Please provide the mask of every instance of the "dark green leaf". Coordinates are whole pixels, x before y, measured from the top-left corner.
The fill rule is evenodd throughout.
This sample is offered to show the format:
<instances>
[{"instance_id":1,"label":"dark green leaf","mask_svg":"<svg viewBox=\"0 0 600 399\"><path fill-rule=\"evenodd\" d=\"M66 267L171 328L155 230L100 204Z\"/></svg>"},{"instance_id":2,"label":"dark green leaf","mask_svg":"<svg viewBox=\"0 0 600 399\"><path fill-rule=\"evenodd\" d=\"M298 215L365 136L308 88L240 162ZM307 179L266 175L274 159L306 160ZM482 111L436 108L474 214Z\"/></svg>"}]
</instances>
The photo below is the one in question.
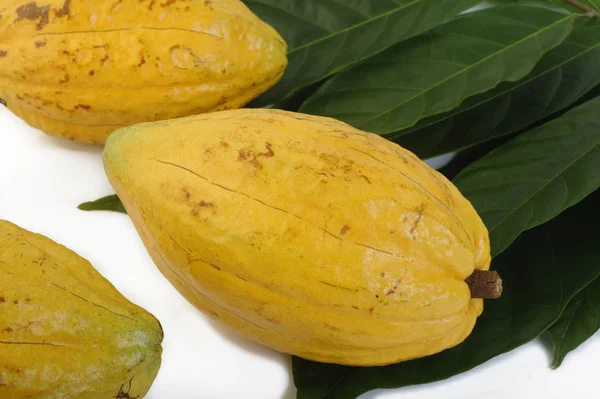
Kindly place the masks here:
<instances>
[{"instance_id":1,"label":"dark green leaf","mask_svg":"<svg viewBox=\"0 0 600 399\"><path fill-rule=\"evenodd\" d=\"M270 24L282 34L289 47L289 67L279 83L252 104L256 106L272 104L301 88L321 80L377 53L399 42L424 32L452 18L461 12L477 4L478 0L381 0L375 1L353 0L245 0L244 2L261 18Z\"/></svg>"},{"instance_id":2,"label":"dark green leaf","mask_svg":"<svg viewBox=\"0 0 600 399\"><path fill-rule=\"evenodd\" d=\"M494 260L493 267L497 269L503 278L504 291L501 299L486 301L484 311L477 323L473 332L463 344L434 356L384 367L358 368L315 363L297 358L293 359L293 371L299 399L352 399L367 391L378 388L395 388L441 380L471 369L500 354L507 352L536 338L557 320L572 297L600 276L600 235L596 234L600 219L596 206L600 200L600 191L549 223L523 234L508 250Z\"/></svg>"},{"instance_id":3,"label":"dark green leaf","mask_svg":"<svg viewBox=\"0 0 600 399\"><path fill-rule=\"evenodd\" d=\"M422 120L415 127L385 136L387 138L414 152L421 157L429 157L460 150L485 141L517 132L566 108L575 102L596 85L600 85L600 73L594 73L600 63L600 20L588 20L583 22L562 44L545 55L533 71L525 78L517 82L504 82L491 91L469 98L454 110Z\"/></svg>"},{"instance_id":4,"label":"dark green leaf","mask_svg":"<svg viewBox=\"0 0 600 399\"><path fill-rule=\"evenodd\" d=\"M455 182L463 194L469 198L483 219L490 232L493 254L498 254L508 247L518 235L553 218L567 208L576 204L600 186L600 102L600 98L596 98L570 111L559 118L512 140L468 167L457 176Z\"/></svg>"},{"instance_id":5,"label":"dark green leaf","mask_svg":"<svg viewBox=\"0 0 600 399\"><path fill-rule=\"evenodd\" d=\"M544 54L561 43L570 34L575 16L559 7L534 5L509 4L462 15L454 20L427 33L397 45L355 67L339 74L328 81L300 108L300 112L329 116L342 120L358 128L380 134L387 134L413 126L421 119L453 109L467 98L494 88L502 81L517 81L529 74Z\"/></svg>"},{"instance_id":6,"label":"dark green leaf","mask_svg":"<svg viewBox=\"0 0 600 399\"><path fill-rule=\"evenodd\" d=\"M293 112L297 112L300 107L324 82L319 82L314 84L304 87L300 89L291 95L272 105L272 108L284 110ZM253 104L251 104L247 107L252 108Z\"/></svg>"},{"instance_id":7,"label":"dark green leaf","mask_svg":"<svg viewBox=\"0 0 600 399\"><path fill-rule=\"evenodd\" d=\"M592 283L584 290L572 300L557 322L548 330L551 340L553 348L553 358L552 367L557 368L560 366L567 354L575 349L595 334L600 328L600 277ZM600 264L600 258L595 261Z\"/></svg>"},{"instance_id":8,"label":"dark green leaf","mask_svg":"<svg viewBox=\"0 0 600 399\"><path fill-rule=\"evenodd\" d=\"M86 202L79 205L78 209L86 211L112 211L116 212L127 213L123 205L117 195L110 195L91 202Z\"/></svg>"}]
</instances>

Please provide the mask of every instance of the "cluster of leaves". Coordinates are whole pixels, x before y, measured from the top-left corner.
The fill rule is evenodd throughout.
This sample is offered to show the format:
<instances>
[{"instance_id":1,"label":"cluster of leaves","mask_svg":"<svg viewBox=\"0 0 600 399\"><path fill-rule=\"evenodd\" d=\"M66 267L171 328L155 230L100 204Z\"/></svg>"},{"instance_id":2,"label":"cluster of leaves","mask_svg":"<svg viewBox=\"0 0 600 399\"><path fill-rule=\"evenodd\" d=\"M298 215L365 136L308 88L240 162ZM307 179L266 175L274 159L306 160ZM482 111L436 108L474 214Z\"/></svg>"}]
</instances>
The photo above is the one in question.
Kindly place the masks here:
<instances>
[{"instance_id":1,"label":"cluster of leaves","mask_svg":"<svg viewBox=\"0 0 600 399\"><path fill-rule=\"evenodd\" d=\"M289 67L281 82L254 102L251 106L267 106L333 117L393 140L424 158L459 151L456 160L444 170L476 208L490 231L494 258L492 267L503 275L505 290L501 300L489 301L471 336L461 345L430 357L385 367L357 368L315 363L296 358L292 365L299 398L353 398L375 388L395 388L444 379L482 364L547 332L547 341L554 351L553 367L558 367L567 353L593 335L600 326L600 236L594 231L600 220L596 207L600 202L600 96L600 20L591 16L600 1L499 1L475 8L480 0L244 0L253 11L281 32L289 45ZM125 210L115 196L81 206L85 209Z\"/></svg>"}]
</instances>

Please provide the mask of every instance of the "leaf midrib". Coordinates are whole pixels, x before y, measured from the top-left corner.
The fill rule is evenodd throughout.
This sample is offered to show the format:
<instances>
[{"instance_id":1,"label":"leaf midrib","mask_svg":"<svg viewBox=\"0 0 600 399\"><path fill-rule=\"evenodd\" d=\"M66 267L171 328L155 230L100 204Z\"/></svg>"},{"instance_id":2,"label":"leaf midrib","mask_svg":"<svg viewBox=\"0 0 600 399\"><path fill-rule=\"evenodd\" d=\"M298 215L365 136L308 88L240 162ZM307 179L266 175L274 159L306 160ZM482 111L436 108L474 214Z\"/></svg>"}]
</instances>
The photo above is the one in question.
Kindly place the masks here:
<instances>
[{"instance_id":1,"label":"leaf midrib","mask_svg":"<svg viewBox=\"0 0 600 399\"><path fill-rule=\"evenodd\" d=\"M520 83L510 87L500 92L493 96L486 98L485 101L479 102L461 109L457 112L449 115L446 117L433 120L431 122L424 124L413 130L408 130L402 134L401 132L407 128L403 128L397 131L388 134L388 137L395 139L414 133L420 130L455 117L496 99L505 95L509 95L513 92L539 78L545 76L550 73L599 48L600 48L600 41L594 46L587 47L577 42L572 42L567 40L564 42L577 47L585 48L586 50L579 53L554 66L528 78L524 79ZM483 140L476 143L475 144L487 141L488 140ZM471 146L460 148L459 150L471 147ZM397 135L392 135L395 133L400 133ZM493 136L497 138L501 136Z\"/></svg>"},{"instance_id":2,"label":"leaf midrib","mask_svg":"<svg viewBox=\"0 0 600 399\"><path fill-rule=\"evenodd\" d=\"M559 342L557 343L556 352L556 357L554 361L554 365L558 365L559 361L562 356L562 349L564 342L565 338L574 319L582 304L582 300L576 302L576 306L575 310L570 318L564 331L563 334L561 334Z\"/></svg>"},{"instance_id":3,"label":"leaf midrib","mask_svg":"<svg viewBox=\"0 0 600 399\"><path fill-rule=\"evenodd\" d=\"M550 29L560 25L569 20L575 18L575 14L571 14L566 17L538 31L534 34L528 36L502 49L502 50L492 54L469 66L457 72L442 80L418 94L409 98L390 109L378 114L374 117L365 121L364 124L369 123L385 115L389 114L407 103L425 95L426 93L463 74L493 58L505 53L517 46L534 38L537 42L538 36ZM429 115L420 114L411 127L414 126L418 121L420 119ZM456 106L459 106L467 97L462 97ZM389 134L394 132L395 130L381 133L379 134ZM446 111L448 109L439 111L440 113ZM407 128L411 126L406 126L399 129ZM542 50L542 55L547 53ZM471 94L476 95L482 92Z\"/></svg>"}]
</instances>

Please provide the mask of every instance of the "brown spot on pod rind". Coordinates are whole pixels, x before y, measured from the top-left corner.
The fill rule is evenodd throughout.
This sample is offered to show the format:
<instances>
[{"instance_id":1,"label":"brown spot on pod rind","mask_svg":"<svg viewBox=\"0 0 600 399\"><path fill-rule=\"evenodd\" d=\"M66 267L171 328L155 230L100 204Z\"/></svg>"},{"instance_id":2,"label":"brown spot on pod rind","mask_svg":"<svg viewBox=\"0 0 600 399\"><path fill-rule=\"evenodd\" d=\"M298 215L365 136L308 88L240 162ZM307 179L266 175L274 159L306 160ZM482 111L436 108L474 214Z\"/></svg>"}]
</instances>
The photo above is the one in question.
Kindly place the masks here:
<instances>
[{"instance_id":1,"label":"brown spot on pod rind","mask_svg":"<svg viewBox=\"0 0 600 399\"><path fill-rule=\"evenodd\" d=\"M120 5L121 3L122 5L123 0L118 0L111 6L110 13L114 13ZM141 3L145 0L141 0L143 1L138 1Z\"/></svg>"},{"instance_id":2,"label":"brown spot on pod rind","mask_svg":"<svg viewBox=\"0 0 600 399\"><path fill-rule=\"evenodd\" d=\"M416 230L421 220L423 215L421 214L419 214L416 220L410 230L410 234L412 237L412 238L416 240Z\"/></svg>"},{"instance_id":3,"label":"brown spot on pod rind","mask_svg":"<svg viewBox=\"0 0 600 399\"><path fill-rule=\"evenodd\" d=\"M35 43L35 47L38 48L45 46L46 46L47 42L44 40L42 41L36 41Z\"/></svg>"},{"instance_id":4,"label":"brown spot on pod rind","mask_svg":"<svg viewBox=\"0 0 600 399\"><path fill-rule=\"evenodd\" d=\"M6 299L4 297L0 297L0 303L2 303L6 302Z\"/></svg>"},{"instance_id":5,"label":"brown spot on pod rind","mask_svg":"<svg viewBox=\"0 0 600 399\"><path fill-rule=\"evenodd\" d=\"M0 50L0 58L6 57L7 53L5 50Z\"/></svg>"},{"instance_id":6,"label":"brown spot on pod rind","mask_svg":"<svg viewBox=\"0 0 600 399\"><path fill-rule=\"evenodd\" d=\"M257 159L261 157L269 158L275 156L271 143L265 142L267 152L256 152L255 150L247 148L239 150L238 161L243 161L247 162L252 165L257 169L260 170L263 168L262 164Z\"/></svg>"},{"instance_id":7,"label":"brown spot on pod rind","mask_svg":"<svg viewBox=\"0 0 600 399\"><path fill-rule=\"evenodd\" d=\"M211 202L201 201L195 205L192 210L192 214L197 217L200 215L200 210L204 208L215 208L215 204Z\"/></svg>"},{"instance_id":8,"label":"brown spot on pod rind","mask_svg":"<svg viewBox=\"0 0 600 399\"><path fill-rule=\"evenodd\" d=\"M17 8L16 12L18 17L14 22L18 22L25 19L32 21L39 20L36 26L37 30L41 30L43 27L49 23L49 16L50 6L39 7L36 2L31 2Z\"/></svg>"},{"instance_id":9,"label":"brown spot on pod rind","mask_svg":"<svg viewBox=\"0 0 600 399\"><path fill-rule=\"evenodd\" d=\"M345 235L351 228L350 226L346 225L344 225L341 230L340 233L340 235Z\"/></svg>"},{"instance_id":10,"label":"brown spot on pod rind","mask_svg":"<svg viewBox=\"0 0 600 399\"><path fill-rule=\"evenodd\" d=\"M55 13L56 17L61 18L64 16L69 16L70 14L70 8L71 0L65 0L65 1L63 5L60 9L55 10Z\"/></svg>"},{"instance_id":11,"label":"brown spot on pod rind","mask_svg":"<svg viewBox=\"0 0 600 399\"><path fill-rule=\"evenodd\" d=\"M7 103L4 99L0 98L0 104L6 107L7 105Z\"/></svg>"}]
</instances>

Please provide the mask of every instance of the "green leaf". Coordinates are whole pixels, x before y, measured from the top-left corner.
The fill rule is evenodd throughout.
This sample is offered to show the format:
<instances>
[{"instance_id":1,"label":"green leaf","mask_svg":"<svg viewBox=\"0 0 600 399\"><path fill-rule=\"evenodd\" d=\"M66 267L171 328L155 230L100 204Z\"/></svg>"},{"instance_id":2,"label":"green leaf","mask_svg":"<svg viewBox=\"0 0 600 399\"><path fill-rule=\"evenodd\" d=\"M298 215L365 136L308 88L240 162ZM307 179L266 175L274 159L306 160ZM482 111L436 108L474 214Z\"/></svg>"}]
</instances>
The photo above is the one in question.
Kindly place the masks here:
<instances>
[{"instance_id":1,"label":"green leaf","mask_svg":"<svg viewBox=\"0 0 600 399\"><path fill-rule=\"evenodd\" d=\"M553 357L552 368L558 368L562 363L567 354L575 349L595 334L600 328L600 278L598 278L570 302L568 306L559 319L548 331L550 336L553 348ZM600 263L600 259L595 261Z\"/></svg>"},{"instance_id":2,"label":"green leaf","mask_svg":"<svg viewBox=\"0 0 600 399\"><path fill-rule=\"evenodd\" d=\"M99 199L95 201L87 202L83 203L78 206L78 209L86 211L111 211L123 213L127 213L122 203L117 195L111 195Z\"/></svg>"},{"instance_id":3,"label":"green leaf","mask_svg":"<svg viewBox=\"0 0 600 399\"><path fill-rule=\"evenodd\" d=\"M300 108L300 112L329 116L342 120L360 129L380 134L387 134L413 126L421 119L453 109L467 98L494 88L502 81L519 81L532 70L544 54L564 41L571 31L576 16L558 7L534 5L509 4L462 15L454 20L427 33L397 45L355 67L339 74L328 81Z\"/></svg>"},{"instance_id":4,"label":"green leaf","mask_svg":"<svg viewBox=\"0 0 600 399\"><path fill-rule=\"evenodd\" d=\"M474 330L466 341L454 348L429 357L384 367L358 368L316 363L297 358L293 360L294 379L298 390L298 399L352 399L367 391L379 388L389 389L441 380L471 369L500 354L507 352L536 338L557 320L572 297L600 276L600 235L596 234L600 219L597 205L600 200L600 191L549 223L523 234L508 250L494 260L493 265L503 277L504 292L500 299L486 301L484 312L477 322Z\"/></svg>"},{"instance_id":5,"label":"green leaf","mask_svg":"<svg viewBox=\"0 0 600 399\"><path fill-rule=\"evenodd\" d=\"M347 67L372 56L399 42L424 32L450 19L477 4L478 0L381 0L375 1L353 0L244 0L251 10L280 32L289 46L289 66L284 76L278 84L254 102L253 106L261 106L274 103L303 87L319 81L340 71Z\"/></svg>"},{"instance_id":6,"label":"green leaf","mask_svg":"<svg viewBox=\"0 0 600 399\"><path fill-rule=\"evenodd\" d=\"M304 87L300 89L291 95L272 105L272 108L294 112L297 112L300 107L324 82L319 82L314 84ZM252 108L252 105L248 106Z\"/></svg>"},{"instance_id":7,"label":"green leaf","mask_svg":"<svg viewBox=\"0 0 600 399\"><path fill-rule=\"evenodd\" d=\"M600 20L584 20L562 44L545 55L530 74L519 82L504 82L491 91L471 97L454 110L422 120L414 128L398 131L385 137L416 153L419 157L430 157L467 148L482 142L517 132L551 115L568 107L577 101L588 91L600 84L600 74L593 72L600 63Z\"/></svg>"},{"instance_id":8,"label":"green leaf","mask_svg":"<svg viewBox=\"0 0 600 399\"><path fill-rule=\"evenodd\" d=\"M505 249L524 231L546 222L577 203L600 187L600 102L600 98L596 98L568 112L561 117L513 139L463 170L454 181L463 194L472 202L488 228L492 244L492 253L496 255Z\"/></svg>"}]
</instances>

